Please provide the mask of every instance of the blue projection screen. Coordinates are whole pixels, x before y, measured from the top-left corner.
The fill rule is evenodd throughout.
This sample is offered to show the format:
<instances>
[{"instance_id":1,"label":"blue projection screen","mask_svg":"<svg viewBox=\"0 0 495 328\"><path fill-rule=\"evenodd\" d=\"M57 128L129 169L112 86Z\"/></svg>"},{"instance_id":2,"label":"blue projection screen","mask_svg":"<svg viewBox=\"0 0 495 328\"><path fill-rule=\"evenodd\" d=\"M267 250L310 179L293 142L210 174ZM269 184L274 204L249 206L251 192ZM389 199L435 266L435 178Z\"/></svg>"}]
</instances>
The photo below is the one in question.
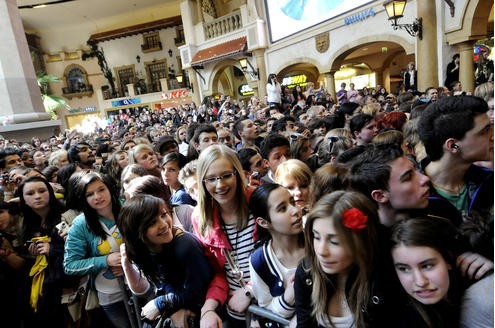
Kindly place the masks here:
<instances>
[{"instance_id":1,"label":"blue projection screen","mask_svg":"<svg viewBox=\"0 0 495 328\"><path fill-rule=\"evenodd\" d=\"M376 0L265 0L266 4L271 41L274 42L305 29L353 10Z\"/></svg>"}]
</instances>

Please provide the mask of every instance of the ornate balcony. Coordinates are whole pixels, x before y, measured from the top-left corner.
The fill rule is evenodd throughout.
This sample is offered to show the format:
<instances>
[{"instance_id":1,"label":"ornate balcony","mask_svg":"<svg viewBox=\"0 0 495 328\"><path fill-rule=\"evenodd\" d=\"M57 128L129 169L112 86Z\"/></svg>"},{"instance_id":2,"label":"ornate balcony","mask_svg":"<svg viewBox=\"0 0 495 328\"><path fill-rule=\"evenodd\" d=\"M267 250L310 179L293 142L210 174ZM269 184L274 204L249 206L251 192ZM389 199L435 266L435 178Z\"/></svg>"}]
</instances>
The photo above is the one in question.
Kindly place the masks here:
<instances>
[{"instance_id":1,"label":"ornate balcony","mask_svg":"<svg viewBox=\"0 0 495 328\"><path fill-rule=\"evenodd\" d=\"M242 24L241 11L237 10L227 15L220 17L209 22L203 23L203 26L206 40L212 39L234 31L238 30L242 28Z\"/></svg>"}]
</instances>

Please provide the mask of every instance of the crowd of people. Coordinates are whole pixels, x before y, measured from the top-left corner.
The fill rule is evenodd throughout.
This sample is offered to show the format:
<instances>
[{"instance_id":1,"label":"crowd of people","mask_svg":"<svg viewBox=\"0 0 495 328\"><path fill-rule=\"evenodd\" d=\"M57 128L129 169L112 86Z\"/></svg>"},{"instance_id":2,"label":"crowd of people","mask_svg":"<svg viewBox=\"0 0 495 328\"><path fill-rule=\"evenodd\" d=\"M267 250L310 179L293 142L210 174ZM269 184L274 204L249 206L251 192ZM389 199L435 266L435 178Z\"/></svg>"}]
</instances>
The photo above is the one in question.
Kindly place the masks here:
<instances>
[{"instance_id":1,"label":"crowd of people","mask_svg":"<svg viewBox=\"0 0 495 328\"><path fill-rule=\"evenodd\" d=\"M225 96L163 110L126 110L111 118L108 126L85 136L72 129L43 141L34 136L30 142L0 139L0 272L2 325L9 327L91 327L90 316L101 313L93 327L246 327L246 321L253 327L493 327L493 82L482 83L471 96L440 87L431 87L422 92L413 90L394 95L382 87L358 89L343 83L334 100L322 87L288 88L280 85L275 74L269 74L266 99L252 97L247 105ZM254 304L271 316L249 311ZM413 65L407 82L414 86Z\"/></svg>"}]
</instances>

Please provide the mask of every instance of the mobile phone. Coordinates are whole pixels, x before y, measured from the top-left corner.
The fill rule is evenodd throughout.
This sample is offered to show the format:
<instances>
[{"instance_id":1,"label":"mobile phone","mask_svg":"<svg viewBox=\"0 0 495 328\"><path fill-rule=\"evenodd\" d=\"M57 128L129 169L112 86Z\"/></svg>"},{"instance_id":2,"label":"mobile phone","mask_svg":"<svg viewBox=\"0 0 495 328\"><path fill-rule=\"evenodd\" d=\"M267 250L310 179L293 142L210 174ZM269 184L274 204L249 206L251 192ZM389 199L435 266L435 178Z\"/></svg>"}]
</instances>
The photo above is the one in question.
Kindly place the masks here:
<instances>
[{"instance_id":1,"label":"mobile phone","mask_svg":"<svg viewBox=\"0 0 495 328\"><path fill-rule=\"evenodd\" d=\"M253 171L252 176L251 174L251 179L259 180L260 178L260 173L257 171Z\"/></svg>"},{"instance_id":2,"label":"mobile phone","mask_svg":"<svg viewBox=\"0 0 495 328\"><path fill-rule=\"evenodd\" d=\"M33 242L32 240L27 240L25 243L28 248Z\"/></svg>"}]
</instances>

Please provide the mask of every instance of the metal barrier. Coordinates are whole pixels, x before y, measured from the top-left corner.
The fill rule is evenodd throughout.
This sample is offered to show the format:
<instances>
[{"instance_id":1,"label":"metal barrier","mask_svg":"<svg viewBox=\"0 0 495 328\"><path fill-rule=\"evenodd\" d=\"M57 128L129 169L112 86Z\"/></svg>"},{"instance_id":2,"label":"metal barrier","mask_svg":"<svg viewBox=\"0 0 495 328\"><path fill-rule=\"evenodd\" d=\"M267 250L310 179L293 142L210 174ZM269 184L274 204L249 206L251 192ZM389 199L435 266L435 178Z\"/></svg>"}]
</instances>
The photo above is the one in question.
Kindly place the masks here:
<instances>
[{"instance_id":1,"label":"metal barrier","mask_svg":"<svg viewBox=\"0 0 495 328\"><path fill-rule=\"evenodd\" d=\"M290 320L280 316L266 309L254 304L253 304L248 307L247 313L248 311L248 315L246 315L246 328L250 328L251 322L250 318L249 313L252 313L260 317L262 317L281 324L285 326L287 326L290 324Z\"/></svg>"}]
</instances>

